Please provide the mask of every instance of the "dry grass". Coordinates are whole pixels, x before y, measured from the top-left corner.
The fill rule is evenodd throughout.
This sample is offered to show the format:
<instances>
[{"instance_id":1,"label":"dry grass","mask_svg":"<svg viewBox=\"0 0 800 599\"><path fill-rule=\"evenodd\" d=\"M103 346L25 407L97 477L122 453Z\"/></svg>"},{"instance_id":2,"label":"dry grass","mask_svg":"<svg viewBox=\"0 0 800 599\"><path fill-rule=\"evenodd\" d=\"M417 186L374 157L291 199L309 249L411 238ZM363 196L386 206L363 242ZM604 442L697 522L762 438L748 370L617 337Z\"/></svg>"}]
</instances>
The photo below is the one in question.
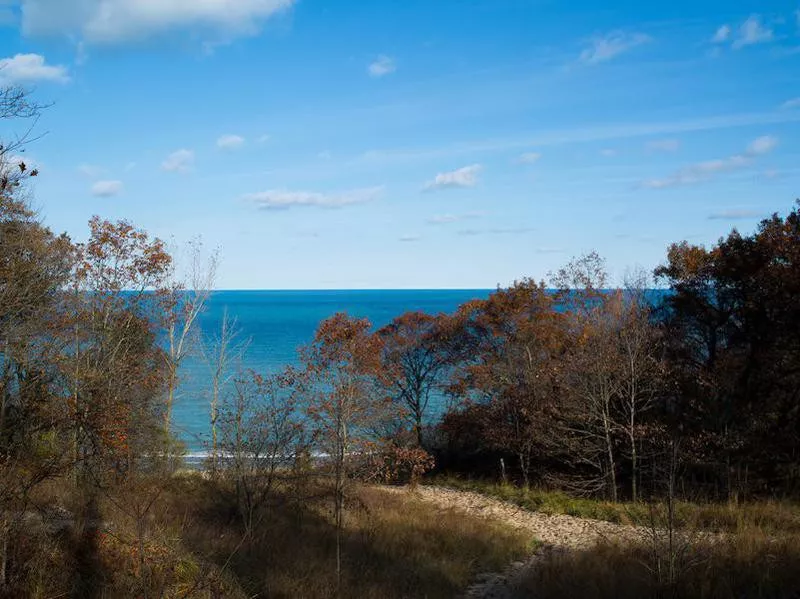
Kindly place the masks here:
<instances>
[{"instance_id":1,"label":"dry grass","mask_svg":"<svg viewBox=\"0 0 800 599\"><path fill-rule=\"evenodd\" d=\"M68 482L52 488L51 500L71 514L69 527L56 534L42 526L27 530L14 541L13 584L0 591L0 597L99 597L243 598L247 597L304 598L352 597L380 599L459 596L479 573L500 570L531 551L532 539L527 535L481 519L440 510L405 493L390 493L369 487L355 490L348 503L343 540L343 567L341 593L336 593L335 534L328 491L324 485L312 482L299 489L284 484L272 499L253 535L243 539L242 528L228 486L193 475L150 481L91 500L70 492ZM143 518L135 518L136 506L151 506ZM138 531L144 530L143 543L139 543Z\"/></svg>"},{"instance_id":2,"label":"dry grass","mask_svg":"<svg viewBox=\"0 0 800 599\"><path fill-rule=\"evenodd\" d=\"M557 555L540 563L515 588L514 599L521 599L534 596L538 599L577 597L588 599L644 599L648 598L695 599L771 599L800 597L800 545L795 538L776 541L758 532L743 532L713 544L695 544L679 562L671 581L662 569L660 575L651 548L614 545L601 545L591 550Z\"/></svg>"},{"instance_id":3,"label":"dry grass","mask_svg":"<svg viewBox=\"0 0 800 599\"><path fill-rule=\"evenodd\" d=\"M476 480L468 480L452 477L440 477L432 480L437 485L476 492L510 502L530 510L550 514L563 514L624 524L650 525L650 509L647 503L614 502L571 496L563 492L524 487ZM800 506L794 503L772 500L748 503L698 503L681 501L676 504L677 524L684 528L721 532L737 532L755 529L770 535L800 534Z\"/></svg>"},{"instance_id":4,"label":"dry grass","mask_svg":"<svg viewBox=\"0 0 800 599\"><path fill-rule=\"evenodd\" d=\"M377 489L362 488L351 498L345 524L343 555L342 597L377 598L384 599L414 597L454 597L464 590L477 573L500 570L530 551L532 539L520 533L479 519L439 510L404 494L387 493ZM229 566L248 596L325 598L335 596L336 589L334 532L329 503L321 493L317 499L294 505L289 495L279 498L255 538L235 551L238 540L235 523L230 521L213 505L198 506L184 533L186 542L198 553L206 555L218 564L230 559ZM197 493L197 481L186 480L187 493L209 498L209 493Z\"/></svg>"}]
</instances>

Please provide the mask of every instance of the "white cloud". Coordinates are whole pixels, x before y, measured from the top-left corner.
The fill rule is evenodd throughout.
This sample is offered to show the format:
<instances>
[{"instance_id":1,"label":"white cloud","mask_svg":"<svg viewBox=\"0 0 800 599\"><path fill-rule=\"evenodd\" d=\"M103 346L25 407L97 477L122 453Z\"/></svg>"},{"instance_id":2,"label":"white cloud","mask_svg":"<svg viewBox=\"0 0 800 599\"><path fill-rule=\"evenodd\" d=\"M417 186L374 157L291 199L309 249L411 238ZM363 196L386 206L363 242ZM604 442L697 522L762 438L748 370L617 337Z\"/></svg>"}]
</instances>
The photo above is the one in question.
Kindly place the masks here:
<instances>
[{"instance_id":1,"label":"white cloud","mask_svg":"<svg viewBox=\"0 0 800 599\"><path fill-rule=\"evenodd\" d=\"M437 174L433 181L426 183L424 190L432 190L448 188L468 187L472 187L476 185L478 181L478 175L482 169L481 164L474 164L456 170Z\"/></svg>"},{"instance_id":2,"label":"white cloud","mask_svg":"<svg viewBox=\"0 0 800 599\"><path fill-rule=\"evenodd\" d=\"M106 198L115 196L122 192L123 186L122 182L117 180L110 180L108 181L97 181L91 188L91 192L93 196Z\"/></svg>"},{"instance_id":3,"label":"white cloud","mask_svg":"<svg viewBox=\"0 0 800 599\"><path fill-rule=\"evenodd\" d=\"M396 71L396 65L394 61L391 57L385 55L381 55L368 66L367 70L370 76L375 77L381 77Z\"/></svg>"},{"instance_id":4,"label":"white cloud","mask_svg":"<svg viewBox=\"0 0 800 599\"><path fill-rule=\"evenodd\" d=\"M791 109L800 108L800 97L796 97L787 101L782 104L781 108L786 109Z\"/></svg>"},{"instance_id":5,"label":"white cloud","mask_svg":"<svg viewBox=\"0 0 800 599\"><path fill-rule=\"evenodd\" d=\"M216 143L219 149L225 149L230 150L233 149L237 149L243 146L245 142L244 138L238 135L228 134L229 135L224 135L218 138Z\"/></svg>"},{"instance_id":6,"label":"white cloud","mask_svg":"<svg viewBox=\"0 0 800 599\"><path fill-rule=\"evenodd\" d=\"M175 30L199 28L215 35L229 38L257 33L261 23L279 12L292 6L296 0L84 0L77 2L70 2L63 0L20 0L21 6L23 31L27 34L76 34L88 42L110 44L145 38Z\"/></svg>"},{"instance_id":7,"label":"white cloud","mask_svg":"<svg viewBox=\"0 0 800 599\"><path fill-rule=\"evenodd\" d=\"M622 31L613 31L604 36L597 36L589 40L589 46L582 51L580 55L579 60L585 64L591 65L601 63L612 59L636 47L646 43L652 40L650 36L640 33L626 33Z\"/></svg>"},{"instance_id":8,"label":"white cloud","mask_svg":"<svg viewBox=\"0 0 800 599\"><path fill-rule=\"evenodd\" d=\"M762 213L750 210L740 210L735 209L731 210L726 210L719 212L710 214L708 218L710 220L734 220L751 219L760 217Z\"/></svg>"},{"instance_id":9,"label":"white cloud","mask_svg":"<svg viewBox=\"0 0 800 599\"><path fill-rule=\"evenodd\" d=\"M521 154L517 160L518 163L523 164L533 164L537 162L541 158L542 154L538 152L528 152Z\"/></svg>"},{"instance_id":10,"label":"white cloud","mask_svg":"<svg viewBox=\"0 0 800 599\"><path fill-rule=\"evenodd\" d=\"M186 149L181 149L169 155L162 163L161 168L166 171L184 173L188 172L194 164L194 152Z\"/></svg>"},{"instance_id":11,"label":"white cloud","mask_svg":"<svg viewBox=\"0 0 800 599\"><path fill-rule=\"evenodd\" d=\"M271 138L271 136L267 134L265 134L258 137L257 140L258 143L261 144L268 142Z\"/></svg>"},{"instance_id":12,"label":"white cloud","mask_svg":"<svg viewBox=\"0 0 800 599\"><path fill-rule=\"evenodd\" d=\"M470 212L472 213L460 214L451 214L437 215L429 218L427 222L434 225L449 224L466 220L478 218L484 215L480 212Z\"/></svg>"},{"instance_id":13,"label":"white cloud","mask_svg":"<svg viewBox=\"0 0 800 599\"><path fill-rule=\"evenodd\" d=\"M17 54L13 57L0 59L0 83L7 84L23 84L41 81L49 81L61 83L67 83L70 79L66 67L59 65L47 65L44 57L38 54Z\"/></svg>"},{"instance_id":14,"label":"white cloud","mask_svg":"<svg viewBox=\"0 0 800 599\"><path fill-rule=\"evenodd\" d=\"M607 148L600 151L601 156L605 157L606 158L611 158L616 156L617 155L617 151L613 149L609 148Z\"/></svg>"},{"instance_id":15,"label":"white cloud","mask_svg":"<svg viewBox=\"0 0 800 599\"><path fill-rule=\"evenodd\" d=\"M704 161L682 168L666 178L646 180L641 185L647 188L660 189L697 183L707 180L718 174L736 170L749 166L756 157L764 155L772 151L778 144L777 138L770 136L762 136L752 141L744 153L734 155L724 158Z\"/></svg>"},{"instance_id":16,"label":"white cloud","mask_svg":"<svg viewBox=\"0 0 800 599\"><path fill-rule=\"evenodd\" d=\"M719 27L715 33L712 39L712 43L722 43L726 41L730 38L732 31L731 27L726 24Z\"/></svg>"},{"instance_id":17,"label":"white cloud","mask_svg":"<svg viewBox=\"0 0 800 599\"><path fill-rule=\"evenodd\" d=\"M259 208L272 210L287 209L294 207L308 207L337 208L349 205L364 203L377 199L383 191L382 187L369 188L352 190L339 193L329 194L316 192L302 191L273 190L243 195L244 200L256 204Z\"/></svg>"},{"instance_id":18,"label":"white cloud","mask_svg":"<svg viewBox=\"0 0 800 599\"><path fill-rule=\"evenodd\" d=\"M736 49L741 48L745 46L772 41L774 37L773 31L762 24L758 15L752 15L741 25L738 31L737 36L732 45Z\"/></svg>"},{"instance_id":19,"label":"white cloud","mask_svg":"<svg viewBox=\"0 0 800 599\"><path fill-rule=\"evenodd\" d=\"M751 155L756 156L766 154L772 151L778 144L778 139L774 136L766 135L758 138L749 144L747 152Z\"/></svg>"},{"instance_id":20,"label":"white cloud","mask_svg":"<svg viewBox=\"0 0 800 599\"><path fill-rule=\"evenodd\" d=\"M662 139L660 140L654 140L647 142L646 147L648 151L655 152L674 152L678 150L680 146L679 140L675 139Z\"/></svg>"}]
</instances>

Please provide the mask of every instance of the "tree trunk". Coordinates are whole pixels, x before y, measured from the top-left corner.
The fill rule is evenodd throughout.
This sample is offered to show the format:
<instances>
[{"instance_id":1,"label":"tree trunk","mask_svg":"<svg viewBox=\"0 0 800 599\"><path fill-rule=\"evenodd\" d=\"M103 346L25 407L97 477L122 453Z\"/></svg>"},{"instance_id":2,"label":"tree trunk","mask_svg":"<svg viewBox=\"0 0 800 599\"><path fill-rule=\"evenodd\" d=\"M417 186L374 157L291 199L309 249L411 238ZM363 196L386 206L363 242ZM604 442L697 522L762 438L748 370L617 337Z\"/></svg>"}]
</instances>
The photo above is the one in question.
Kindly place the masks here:
<instances>
[{"instance_id":1,"label":"tree trunk","mask_svg":"<svg viewBox=\"0 0 800 599\"><path fill-rule=\"evenodd\" d=\"M617 493L616 470L616 466L611 435L609 414L606 411L603 415L603 421L606 446L608 460L611 492L611 500L616 503L618 499Z\"/></svg>"},{"instance_id":2,"label":"tree trunk","mask_svg":"<svg viewBox=\"0 0 800 599\"><path fill-rule=\"evenodd\" d=\"M527 489L530 483L529 478L529 462L523 452L520 452L518 455L520 465L520 469L523 476L523 483L525 488Z\"/></svg>"},{"instance_id":3,"label":"tree trunk","mask_svg":"<svg viewBox=\"0 0 800 599\"><path fill-rule=\"evenodd\" d=\"M634 423L634 414L632 408L631 413L629 433L629 437L631 452L631 464L632 480L631 484L632 500L635 503L638 499L638 489L637 485L638 471L638 460L635 436Z\"/></svg>"},{"instance_id":4,"label":"tree trunk","mask_svg":"<svg viewBox=\"0 0 800 599\"><path fill-rule=\"evenodd\" d=\"M422 448L422 413L420 409L416 409L415 412L415 429L418 447Z\"/></svg>"}]
</instances>

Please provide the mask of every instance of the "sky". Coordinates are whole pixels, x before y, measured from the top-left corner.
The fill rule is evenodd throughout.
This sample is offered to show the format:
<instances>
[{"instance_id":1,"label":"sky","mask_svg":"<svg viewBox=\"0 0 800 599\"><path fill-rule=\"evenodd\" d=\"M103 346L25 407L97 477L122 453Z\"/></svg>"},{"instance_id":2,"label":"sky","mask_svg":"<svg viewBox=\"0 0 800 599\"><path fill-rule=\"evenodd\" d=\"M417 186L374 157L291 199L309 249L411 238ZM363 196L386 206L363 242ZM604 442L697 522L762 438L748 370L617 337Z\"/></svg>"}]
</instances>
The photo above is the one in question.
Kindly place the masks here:
<instances>
[{"instance_id":1,"label":"sky","mask_svg":"<svg viewBox=\"0 0 800 599\"><path fill-rule=\"evenodd\" d=\"M48 106L36 124L24 157L41 170L32 189L35 204L49 227L84 240L90 216L127 220L168 242L178 253L194 237L221 251L218 289L426 288L490 288L526 277L541 279L574 256L596 249L604 258L617 281L631 268L651 269L663 262L670 242L713 243L734 227L749 233L765 215L789 212L800 190L800 2L773 0L575 1L537 0L235 0L0 0L0 86L21 85ZM19 133L27 123L0 123L0 137Z\"/></svg>"}]
</instances>

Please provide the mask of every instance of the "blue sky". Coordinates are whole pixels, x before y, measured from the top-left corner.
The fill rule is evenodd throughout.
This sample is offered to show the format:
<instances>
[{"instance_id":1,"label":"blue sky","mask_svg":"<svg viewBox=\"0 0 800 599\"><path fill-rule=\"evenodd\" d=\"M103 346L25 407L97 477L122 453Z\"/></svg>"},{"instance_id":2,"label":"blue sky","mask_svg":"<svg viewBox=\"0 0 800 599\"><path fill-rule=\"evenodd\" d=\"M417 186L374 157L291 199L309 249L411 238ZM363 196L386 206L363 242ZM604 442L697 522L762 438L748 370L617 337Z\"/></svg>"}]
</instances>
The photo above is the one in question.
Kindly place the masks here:
<instances>
[{"instance_id":1,"label":"blue sky","mask_svg":"<svg viewBox=\"0 0 800 599\"><path fill-rule=\"evenodd\" d=\"M541 278L576 254L595 249L607 258L612 275L620 278L628 267L652 268L662 261L670 241L713 242L734 226L749 232L763 215L789 210L800 192L800 3L779 1L569 2L526 0L352 0L0 0L0 83L29 86L41 102L53 102L36 125L45 134L25 152L42 170L34 188L35 201L48 225L82 240L89 217L126 218L179 247L194 236L222 249L219 288L487 288L526 276Z\"/></svg>"}]
</instances>

